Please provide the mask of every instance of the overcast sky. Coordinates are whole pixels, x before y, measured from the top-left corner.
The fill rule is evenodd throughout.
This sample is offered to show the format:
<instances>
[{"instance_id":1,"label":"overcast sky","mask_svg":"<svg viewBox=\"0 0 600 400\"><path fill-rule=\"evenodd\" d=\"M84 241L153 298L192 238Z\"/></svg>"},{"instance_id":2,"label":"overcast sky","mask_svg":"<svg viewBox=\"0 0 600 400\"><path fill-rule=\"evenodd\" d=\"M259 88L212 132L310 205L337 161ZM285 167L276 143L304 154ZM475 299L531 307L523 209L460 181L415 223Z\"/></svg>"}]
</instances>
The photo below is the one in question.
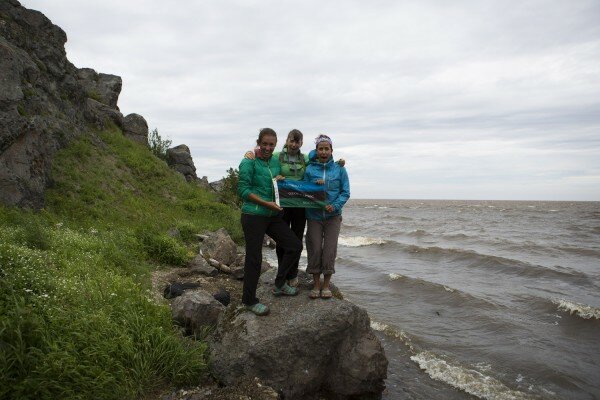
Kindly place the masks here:
<instances>
[{"instance_id":1,"label":"overcast sky","mask_svg":"<svg viewBox=\"0 0 600 400\"><path fill-rule=\"evenodd\" d=\"M303 150L310 151L318 133L327 133L334 139L334 156L346 158L353 198L600 200L600 1L482 1L401 1L397 0L343 1L253 1L57 0L21 0L24 6L41 11L68 34L67 56L76 66L121 76L124 84L118 104L123 114L140 113L162 136L190 147L199 176L207 175L210 181L220 179L231 165L237 167L245 150L252 148L260 127L271 127L278 131L280 148L290 129L297 128L305 134Z\"/></svg>"}]
</instances>

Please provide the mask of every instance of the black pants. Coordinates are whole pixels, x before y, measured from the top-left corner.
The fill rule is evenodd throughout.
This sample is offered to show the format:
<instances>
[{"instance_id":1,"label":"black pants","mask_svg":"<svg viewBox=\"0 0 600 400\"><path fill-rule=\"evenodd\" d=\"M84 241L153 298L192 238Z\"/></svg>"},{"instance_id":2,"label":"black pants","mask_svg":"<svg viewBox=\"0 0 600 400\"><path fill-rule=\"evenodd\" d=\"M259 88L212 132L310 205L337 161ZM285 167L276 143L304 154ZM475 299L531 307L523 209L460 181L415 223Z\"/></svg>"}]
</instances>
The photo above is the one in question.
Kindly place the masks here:
<instances>
[{"instance_id":1,"label":"black pants","mask_svg":"<svg viewBox=\"0 0 600 400\"><path fill-rule=\"evenodd\" d=\"M243 291L242 302L246 305L250 306L260 302L256 297L256 291L260 275L262 260L262 250L263 240L265 233L274 239L282 248L284 252L278 266L277 276L275 282L275 286L279 288L283 286L286 280L289 270L298 263L302 249L302 244L282 218L283 212L273 217L269 217L247 214L242 214L241 218L241 222L244 233L246 253L245 257Z\"/></svg>"},{"instance_id":2,"label":"black pants","mask_svg":"<svg viewBox=\"0 0 600 400\"><path fill-rule=\"evenodd\" d=\"M305 209L303 208L293 208L284 208L283 220L285 221L299 240L302 246L303 237L306 224ZM298 273L299 259L290 269L287 276L288 281L290 279L296 278ZM279 246L277 241L276 252L279 264L281 264L284 252L283 248Z\"/></svg>"}]
</instances>

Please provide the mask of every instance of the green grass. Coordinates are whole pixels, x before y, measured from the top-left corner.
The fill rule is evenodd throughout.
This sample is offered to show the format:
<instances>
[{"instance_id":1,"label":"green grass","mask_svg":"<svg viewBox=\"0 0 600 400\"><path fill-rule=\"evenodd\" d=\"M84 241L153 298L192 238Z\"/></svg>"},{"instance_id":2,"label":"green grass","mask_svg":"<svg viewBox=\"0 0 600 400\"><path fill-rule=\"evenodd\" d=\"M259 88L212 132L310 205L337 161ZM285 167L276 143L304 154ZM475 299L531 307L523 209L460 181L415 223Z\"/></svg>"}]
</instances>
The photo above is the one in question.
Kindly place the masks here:
<instances>
[{"instance_id":1,"label":"green grass","mask_svg":"<svg viewBox=\"0 0 600 400\"><path fill-rule=\"evenodd\" d=\"M211 194L187 182L144 147L125 139L117 128L82 138L60 152L55 159L53 172L54 184L46 193L47 207L38 212L0 206L0 398L130 399L142 397L159 387L197 383L206 372L206 344L183 339L173 325L168 307L154 303L149 293L150 271L164 265L184 265L196 252L194 233L226 227L235 239L240 240L239 213L216 201ZM177 228L181 234L175 238L166 234L169 228Z\"/></svg>"}]
</instances>

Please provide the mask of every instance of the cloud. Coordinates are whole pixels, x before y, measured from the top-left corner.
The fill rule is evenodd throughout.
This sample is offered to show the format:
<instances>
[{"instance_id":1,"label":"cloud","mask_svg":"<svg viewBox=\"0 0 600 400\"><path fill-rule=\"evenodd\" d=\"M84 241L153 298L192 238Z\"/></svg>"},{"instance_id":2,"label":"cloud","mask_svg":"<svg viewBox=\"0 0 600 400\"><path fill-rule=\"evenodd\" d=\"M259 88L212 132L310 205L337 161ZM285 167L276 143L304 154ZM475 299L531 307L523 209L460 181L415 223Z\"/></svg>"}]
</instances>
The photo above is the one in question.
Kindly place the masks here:
<instances>
[{"instance_id":1,"label":"cloud","mask_svg":"<svg viewBox=\"0 0 600 400\"><path fill-rule=\"evenodd\" d=\"M354 197L441 198L600 199L600 47L599 2L525 1L506 6L505 1L467 2L425 1L421 2L373 1L318 2L314 1L237 1L172 3L151 0L87 2L27 0L24 5L41 11L68 33L67 53L74 64L122 76L125 84L118 104L124 113L137 112L175 144L186 143L191 149L199 174L216 181L228 167L237 165L245 150L251 148L259 129L268 125L280 133L280 143L291 128L303 130L306 150L317 133L327 132L334 138L335 154L347 158Z\"/></svg>"}]
</instances>

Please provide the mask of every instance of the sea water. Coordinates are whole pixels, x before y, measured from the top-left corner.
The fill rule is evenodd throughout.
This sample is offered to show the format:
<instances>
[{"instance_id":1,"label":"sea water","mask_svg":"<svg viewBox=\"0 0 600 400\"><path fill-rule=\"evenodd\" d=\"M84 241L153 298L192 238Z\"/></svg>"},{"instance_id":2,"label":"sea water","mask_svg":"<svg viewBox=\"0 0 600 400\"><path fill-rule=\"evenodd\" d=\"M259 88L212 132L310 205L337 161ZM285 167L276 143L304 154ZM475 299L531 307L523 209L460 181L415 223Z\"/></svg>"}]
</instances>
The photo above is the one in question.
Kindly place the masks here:
<instances>
[{"instance_id":1,"label":"sea water","mask_svg":"<svg viewBox=\"0 0 600 400\"><path fill-rule=\"evenodd\" d=\"M385 399L423 398L546 399L600 399L600 202L452 201L410 200L351 200L344 208L334 281L347 299L367 309L390 361Z\"/></svg>"}]
</instances>

